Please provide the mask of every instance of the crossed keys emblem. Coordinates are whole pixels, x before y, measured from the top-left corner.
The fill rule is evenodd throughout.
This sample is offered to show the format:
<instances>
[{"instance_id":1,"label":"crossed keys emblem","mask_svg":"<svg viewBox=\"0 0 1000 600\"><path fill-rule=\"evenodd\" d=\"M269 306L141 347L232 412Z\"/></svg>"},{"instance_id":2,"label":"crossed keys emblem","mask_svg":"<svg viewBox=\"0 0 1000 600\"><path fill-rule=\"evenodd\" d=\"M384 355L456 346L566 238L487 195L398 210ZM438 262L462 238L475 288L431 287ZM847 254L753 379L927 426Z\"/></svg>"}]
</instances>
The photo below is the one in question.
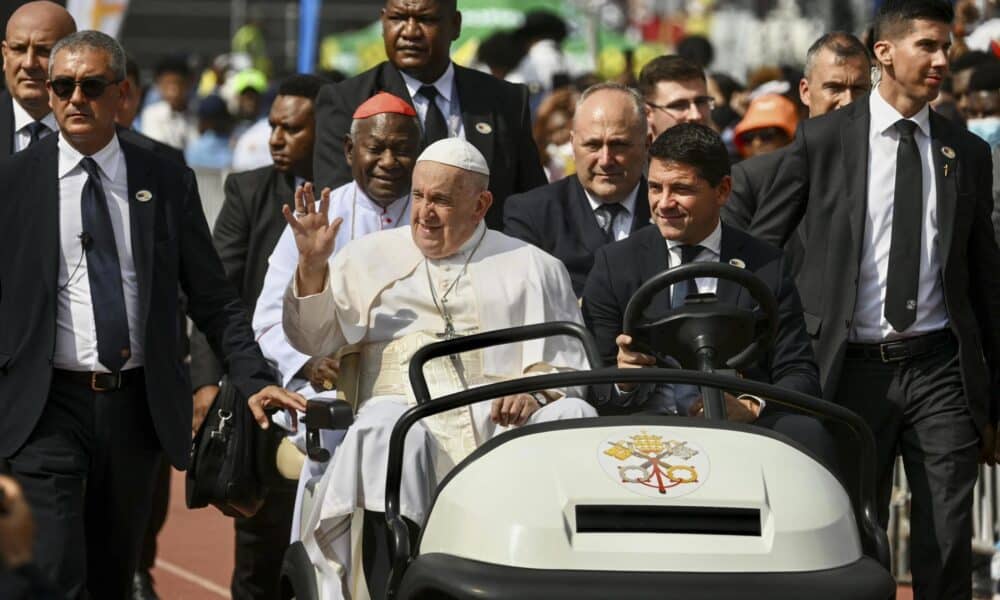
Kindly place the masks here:
<instances>
[{"instance_id":1,"label":"crossed keys emblem","mask_svg":"<svg viewBox=\"0 0 1000 600\"><path fill-rule=\"evenodd\" d=\"M698 482L698 471L693 465L671 464L667 459L674 457L680 460L687 461L700 453L687 446L686 442L675 440L664 441L662 436L648 434L644 431L625 440L607 443L611 446L604 450L604 454L621 462L637 457L643 463L618 465L618 472L622 483L637 484L657 489L660 494L666 494L667 490L683 484Z\"/></svg>"}]
</instances>

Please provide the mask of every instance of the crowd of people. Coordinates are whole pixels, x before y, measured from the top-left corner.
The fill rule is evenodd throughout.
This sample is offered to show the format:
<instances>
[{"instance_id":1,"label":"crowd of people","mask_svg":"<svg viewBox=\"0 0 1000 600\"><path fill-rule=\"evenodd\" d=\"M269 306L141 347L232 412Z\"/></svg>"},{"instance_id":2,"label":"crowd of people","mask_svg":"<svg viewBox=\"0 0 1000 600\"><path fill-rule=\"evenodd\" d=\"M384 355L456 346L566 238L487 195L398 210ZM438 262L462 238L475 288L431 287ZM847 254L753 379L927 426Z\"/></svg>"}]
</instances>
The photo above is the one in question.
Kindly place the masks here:
<instances>
[{"instance_id":1,"label":"crowd of people","mask_svg":"<svg viewBox=\"0 0 1000 600\"><path fill-rule=\"evenodd\" d=\"M740 375L837 403L863 416L876 436L879 520L886 527L894 464L901 455L911 490L911 569L917 598L971 598L972 501L978 463L997 463L1000 410L1000 191L1000 57L952 47L954 10L945 0L885 0L863 39L845 31L826 32L802 58L804 69L762 68L745 81L711 71L711 46L653 59L617 82L568 75L558 55L566 30L551 14L531 13L522 28L481 45L481 69L455 65L449 52L462 27L456 0L386 0L381 17L387 61L354 77L296 74L271 84L262 71L219 64L199 93L188 62L169 56L156 66L153 86L143 94L139 70L116 40L97 31L80 31L59 4L41 0L22 5L9 20L2 47L5 90L0 96L0 473L0 597L156 598L151 571L172 467L188 468L192 438L222 394L239 394L262 429L280 428L297 458L288 486L272 486L261 505L235 518L234 598L278 598L283 554L291 541L302 541L324 577L328 598L366 594L351 536L355 511L376 522L384 509L386 451L393 424L415 401L405 365L417 349L437 340L532 323L574 320L591 330L606 365L637 369L658 363L621 330L626 305L639 286L661 271L691 262L722 262L747 268L775 293L780 317L772 350ZM421 527L439 479L486 440L525 424L630 412L698 416L704 407L696 386L620 384L515 395L433 417L409 431L400 507L410 526ZM588 368L579 347L550 338L438 359L425 370L434 395L530 374ZM806 447L845 482L858 480L848 435L812 417L784 412L758 396L725 394L728 419L779 431ZM321 433L330 460L307 457L304 427L296 426L308 399L346 397L356 412L351 428ZM713 293L720 302L754 310L755 302L729 282L703 278L674 286L651 304L653 312L681 305L690 294ZM225 202L210 230L191 167L227 170ZM317 507L303 513L301 495L310 480Z\"/></svg>"}]
</instances>

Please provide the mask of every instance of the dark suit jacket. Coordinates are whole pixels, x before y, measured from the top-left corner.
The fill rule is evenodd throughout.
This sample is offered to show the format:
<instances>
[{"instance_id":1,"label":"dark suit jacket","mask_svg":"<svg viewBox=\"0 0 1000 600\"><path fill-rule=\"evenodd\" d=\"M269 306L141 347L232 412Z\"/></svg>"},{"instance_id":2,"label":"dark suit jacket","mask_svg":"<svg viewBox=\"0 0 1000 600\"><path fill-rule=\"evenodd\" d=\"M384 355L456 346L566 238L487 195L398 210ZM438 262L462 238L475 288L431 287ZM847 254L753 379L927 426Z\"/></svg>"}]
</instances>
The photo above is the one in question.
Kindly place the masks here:
<instances>
[{"instance_id":1,"label":"dark suit jacket","mask_svg":"<svg viewBox=\"0 0 1000 600\"><path fill-rule=\"evenodd\" d=\"M14 126L13 99L8 90L4 90L0 92L0 159L8 156L12 154L14 150L14 144L13 140L14 130Z\"/></svg>"},{"instance_id":2,"label":"dark suit jacket","mask_svg":"<svg viewBox=\"0 0 1000 600\"><path fill-rule=\"evenodd\" d=\"M725 222L748 232L760 198L769 197L776 178L782 168L785 148L748 159L732 165L732 192L727 202L722 209L722 217ZM796 275L800 269L804 251L801 233L790 237L783 248L790 261L791 272Z\"/></svg>"},{"instance_id":3,"label":"dark suit jacket","mask_svg":"<svg viewBox=\"0 0 1000 600\"><path fill-rule=\"evenodd\" d=\"M146 399L161 444L174 466L185 468L189 462L191 417L190 380L178 353L178 284L189 298L189 315L226 359L229 372L242 393L250 396L275 380L255 341L245 308L227 279L212 243L192 171L121 139L120 143L127 170L132 248L138 280L139 304L144 331ZM53 135L0 163L0 187L6 194L0 205L0 306L0 457L10 456L24 443L40 418L49 392L55 340L59 238L58 136ZM152 193L152 200L139 203L135 193L143 189Z\"/></svg>"},{"instance_id":4,"label":"dark suit jacket","mask_svg":"<svg viewBox=\"0 0 1000 600\"><path fill-rule=\"evenodd\" d=\"M815 396L820 396L819 374L803 319L800 300L783 254L779 249L752 237L740 230L723 223L720 262L726 263L735 258L742 260L748 270L764 281L773 292L779 304L779 322L777 335L771 352L743 374L749 378ZM666 243L657 227L648 227L626 239L600 248L596 253L593 270L587 280L583 296L583 313L588 329L594 334L605 365L617 365L617 347L614 339L622 333L623 317L629 300L643 283L668 268ZM726 280L719 280L716 293L719 302L752 309L758 308L749 293L737 284ZM622 398L608 386L594 388L595 404L601 406L610 403L618 408L633 409L645 399L641 393ZM669 294L665 291L655 296L645 314L650 320L662 316L670 307Z\"/></svg>"},{"instance_id":5,"label":"dark suit jacket","mask_svg":"<svg viewBox=\"0 0 1000 600\"><path fill-rule=\"evenodd\" d=\"M292 201L294 193L294 175L278 172L270 165L255 170L229 175L225 183L225 200L214 225L213 238L227 277L252 314L263 285L269 258L287 224L281 212L282 205ZM191 353L191 377L194 390L204 385L217 384L225 372L216 355L199 330L192 334Z\"/></svg>"},{"instance_id":6,"label":"dark suit jacket","mask_svg":"<svg viewBox=\"0 0 1000 600\"><path fill-rule=\"evenodd\" d=\"M607 243L577 175L571 175L558 181L531 191L510 197L504 212L504 233L534 245L561 260L569 272L575 294L579 297L583 292L584 284L593 265L594 253ZM639 183L631 231L635 232L649 224L650 214L646 181L643 177Z\"/></svg>"},{"instance_id":7,"label":"dark suit jacket","mask_svg":"<svg viewBox=\"0 0 1000 600\"><path fill-rule=\"evenodd\" d=\"M803 267L796 278L821 371L825 398L835 399L845 348L854 313L866 215L870 112L868 99L861 99L842 109L801 123L768 196L760 201L751 225L751 233L771 243L784 244L798 227L804 239ZM958 340L964 388L972 416L979 427L997 420L1000 390L1000 257L991 222L991 161L988 146L977 137L930 110L932 153L936 175L940 258L944 295L951 328ZM947 146L954 151L953 159L941 151Z\"/></svg>"},{"instance_id":8,"label":"dark suit jacket","mask_svg":"<svg viewBox=\"0 0 1000 600\"><path fill-rule=\"evenodd\" d=\"M508 196L543 185L547 182L532 135L527 89L522 85L510 84L483 73L455 65L455 80L466 139L483 153L491 172L489 186L495 200L486 218L487 226L496 229L502 228L503 203ZM413 104L399 70L388 62L384 62L369 70L339 83L324 85L316 101L316 143L314 153L315 184L319 190L327 186L333 189L352 180L351 172L344 154L344 137L349 132L352 116L357 106L378 92L389 92Z\"/></svg>"}]
</instances>

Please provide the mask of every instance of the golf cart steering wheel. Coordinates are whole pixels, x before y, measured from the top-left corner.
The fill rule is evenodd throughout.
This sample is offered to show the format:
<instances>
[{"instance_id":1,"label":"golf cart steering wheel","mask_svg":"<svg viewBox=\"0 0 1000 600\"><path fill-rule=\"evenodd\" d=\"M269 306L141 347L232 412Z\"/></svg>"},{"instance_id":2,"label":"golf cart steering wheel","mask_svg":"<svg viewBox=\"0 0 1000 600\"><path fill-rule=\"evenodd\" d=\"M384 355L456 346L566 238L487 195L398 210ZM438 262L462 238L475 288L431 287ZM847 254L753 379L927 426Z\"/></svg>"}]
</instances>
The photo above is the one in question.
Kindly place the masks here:
<instances>
[{"instance_id":1,"label":"golf cart steering wheel","mask_svg":"<svg viewBox=\"0 0 1000 600\"><path fill-rule=\"evenodd\" d=\"M681 265L658 274L643 284L630 299L624 315L623 332L633 338L635 348L656 357L659 364L671 366L670 357L684 368L708 371L722 368L741 369L753 364L769 350L776 336L778 321L777 300L765 283L748 270L717 262L700 262ZM645 319L643 314L656 294L679 282L708 277L735 282L748 291L761 308L763 313L731 305L719 304L714 294L698 294L689 296L683 305L674 307L655 320Z\"/></svg>"}]
</instances>

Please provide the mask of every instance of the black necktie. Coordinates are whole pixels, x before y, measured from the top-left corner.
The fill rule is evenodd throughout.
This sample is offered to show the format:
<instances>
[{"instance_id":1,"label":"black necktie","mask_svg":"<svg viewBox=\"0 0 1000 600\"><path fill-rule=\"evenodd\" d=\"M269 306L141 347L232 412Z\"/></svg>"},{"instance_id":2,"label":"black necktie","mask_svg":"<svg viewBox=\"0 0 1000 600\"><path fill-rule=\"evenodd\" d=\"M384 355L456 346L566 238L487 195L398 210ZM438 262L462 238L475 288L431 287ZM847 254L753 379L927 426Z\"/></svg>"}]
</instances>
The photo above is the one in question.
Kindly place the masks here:
<instances>
[{"instance_id":1,"label":"black necktie","mask_svg":"<svg viewBox=\"0 0 1000 600\"><path fill-rule=\"evenodd\" d=\"M607 242L611 242L615 241L614 228L613 230L614 221L618 214L626 209L621 203L602 203L595 211L595 216L599 226L604 233Z\"/></svg>"},{"instance_id":2,"label":"black necktie","mask_svg":"<svg viewBox=\"0 0 1000 600\"><path fill-rule=\"evenodd\" d=\"M426 147L439 140L449 137L447 125L444 117L435 100L438 95L436 87L429 85L423 85L417 93L429 101L424 121L423 142L423 146Z\"/></svg>"},{"instance_id":3,"label":"black necktie","mask_svg":"<svg viewBox=\"0 0 1000 600\"><path fill-rule=\"evenodd\" d=\"M922 169L920 156L914 136L917 125L913 121L902 119L895 124L899 137L897 153L890 250L884 315L896 332L902 332L912 325L916 317L921 248L921 231L923 216Z\"/></svg>"},{"instance_id":4,"label":"black necktie","mask_svg":"<svg viewBox=\"0 0 1000 600\"><path fill-rule=\"evenodd\" d=\"M80 164L88 176L81 195L83 228L91 241L85 248L91 297L96 328L99 361L112 372L118 372L131 355L128 324L121 278L120 266L107 199L100 178L97 163L90 157L84 157Z\"/></svg>"},{"instance_id":5,"label":"black necktie","mask_svg":"<svg viewBox=\"0 0 1000 600\"><path fill-rule=\"evenodd\" d=\"M678 246L681 252L681 265L691 264L704 249L702 245L691 245L683 244ZM692 279L678 284L682 288L681 292L685 295L680 296L681 299L689 295L684 288L690 286L690 293L696 294L699 292L696 280Z\"/></svg>"},{"instance_id":6,"label":"black necktie","mask_svg":"<svg viewBox=\"0 0 1000 600\"><path fill-rule=\"evenodd\" d=\"M30 136L28 147L29 147L42 138L42 133L49 131L48 126L39 121L34 121L25 126Z\"/></svg>"}]
</instances>

